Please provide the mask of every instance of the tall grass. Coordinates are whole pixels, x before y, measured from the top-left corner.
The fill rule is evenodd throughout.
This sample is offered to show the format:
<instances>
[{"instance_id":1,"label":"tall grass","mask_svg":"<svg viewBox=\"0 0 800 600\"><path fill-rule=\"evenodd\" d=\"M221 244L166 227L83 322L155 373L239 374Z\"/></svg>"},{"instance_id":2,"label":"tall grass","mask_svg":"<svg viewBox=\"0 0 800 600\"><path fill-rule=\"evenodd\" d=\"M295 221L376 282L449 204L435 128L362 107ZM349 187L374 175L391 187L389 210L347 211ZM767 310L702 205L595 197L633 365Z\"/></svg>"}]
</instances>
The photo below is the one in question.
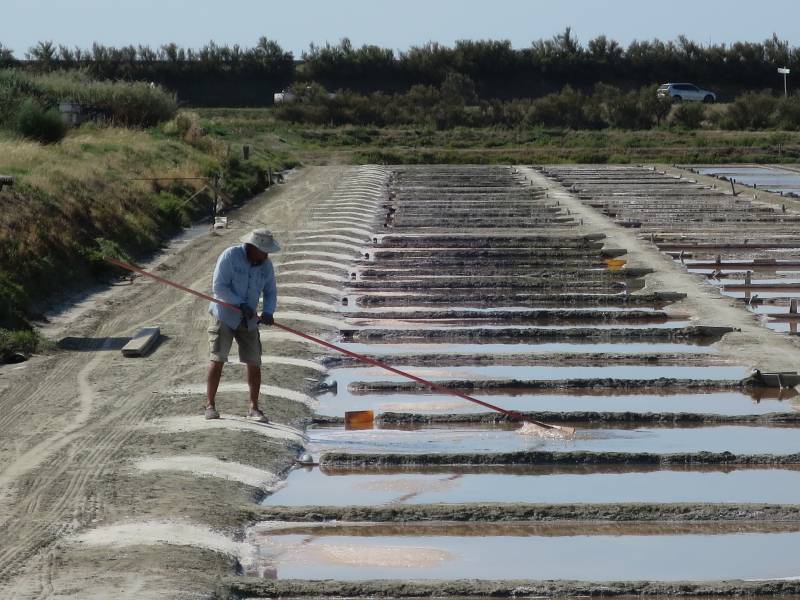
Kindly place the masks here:
<instances>
[{"instance_id":1,"label":"tall grass","mask_svg":"<svg viewBox=\"0 0 800 600\"><path fill-rule=\"evenodd\" d=\"M27 99L34 99L45 108L56 108L59 103L67 101L79 103L88 110L97 112L111 124L128 127L150 127L173 118L177 109L176 97L160 88L144 82L96 81L81 72L58 72L41 75L28 74L18 70L0 70L0 125L4 121L9 122L22 103Z\"/></svg>"},{"instance_id":2,"label":"tall grass","mask_svg":"<svg viewBox=\"0 0 800 600\"><path fill-rule=\"evenodd\" d=\"M254 150L251 161L235 160L226 145L205 135L196 115L184 114L154 129L143 130L85 124L55 145L43 145L0 134L0 173L16 176L14 186L0 192L0 280L0 327L11 329L23 327L29 309L56 290L110 271L101 258L105 254L134 258L152 251L193 219L210 213L210 192L200 193L187 203L214 175L222 175L226 196L239 202L264 189L266 168L280 169L285 165L271 153ZM171 181L170 178L200 178L192 181Z\"/></svg>"},{"instance_id":3,"label":"tall grass","mask_svg":"<svg viewBox=\"0 0 800 600\"><path fill-rule=\"evenodd\" d=\"M51 344L37 332L32 330L18 330L14 331L6 329L0 328L0 363L6 362L12 358L14 354L20 354L27 356L50 348Z\"/></svg>"}]
</instances>

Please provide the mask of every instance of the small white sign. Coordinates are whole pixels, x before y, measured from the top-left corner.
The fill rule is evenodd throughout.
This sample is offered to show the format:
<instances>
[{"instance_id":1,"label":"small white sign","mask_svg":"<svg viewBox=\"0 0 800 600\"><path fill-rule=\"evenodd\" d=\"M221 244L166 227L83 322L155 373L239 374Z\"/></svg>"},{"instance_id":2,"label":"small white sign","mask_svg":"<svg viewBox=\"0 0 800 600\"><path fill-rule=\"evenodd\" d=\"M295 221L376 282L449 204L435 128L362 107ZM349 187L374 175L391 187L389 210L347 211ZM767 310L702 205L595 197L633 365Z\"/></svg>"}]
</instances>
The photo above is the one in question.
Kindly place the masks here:
<instances>
[{"instance_id":1,"label":"small white sign","mask_svg":"<svg viewBox=\"0 0 800 600\"><path fill-rule=\"evenodd\" d=\"M788 74L790 73L790 69L788 68L778 68L777 72L780 74Z\"/></svg>"}]
</instances>

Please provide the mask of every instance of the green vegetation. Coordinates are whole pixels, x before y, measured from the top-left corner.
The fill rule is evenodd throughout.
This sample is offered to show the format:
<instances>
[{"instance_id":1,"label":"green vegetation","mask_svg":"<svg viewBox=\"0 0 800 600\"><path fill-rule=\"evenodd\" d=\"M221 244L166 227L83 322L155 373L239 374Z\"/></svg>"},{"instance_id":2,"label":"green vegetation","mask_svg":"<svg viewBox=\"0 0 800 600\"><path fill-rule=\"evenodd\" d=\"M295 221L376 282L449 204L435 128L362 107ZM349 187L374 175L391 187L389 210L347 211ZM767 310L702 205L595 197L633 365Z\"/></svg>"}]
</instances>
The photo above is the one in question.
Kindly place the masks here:
<instances>
[{"instance_id":1,"label":"green vegetation","mask_svg":"<svg viewBox=\"0 0 800 600\"><path fill-rule=\"evenodd\" d=\"M668 81L691 81L714 90L729 98L745 92L781 87L774 70L777 65L800 69L800 50L775 36L761 42L738 42L731 44L700 44L680 35L676 40L636 40L625 47L602 34L582 45L569 28L552 38L533 41L528 47L514 48L508 40L459 40L451 47L432 42L400 52L373 45L354 47L346 37L337 44L311 45L297 67L293 55L263 36L253 48L219 45L212 42L199 49L183 48L171 43L154 48L145 45L113 47L95 43L90 49L70 48L45 40L30 48L22 61L0 44L0 66L18 66L34 73L83 70L96 79L154 82L163 85L194 106L266 106L272 103L272 94L291 84L317 82L332 90L353 90L362 93L380 92L390 94L409 91L413 86L440 86L449 76L459 75L473 80L478 97L484 100L540 97L569 85L585 93L602 81L628 91Z\"/></svg>"},{"instance_id":2,"label":"green vegetation","mask_svg":"<svg viewBox=\"0 0 800 600\"><path fill-rule=\"evenodd\" d=\"M345 39L338 46L312 47L296 69L291 55L264 37L251 49L210 45L196 52L174 46L110 48L96 44L90 51L71 50L42 41L21 62L0 44L0 174L15 176L15 185L0 192L6 210L0 216L0 347L38 348L28 325L32 303L87 278L110 273L103 255L135 258L157 249L165 239L195 219L211 214L214 184L228 205L241 202L265 188L265 172L304 163L462 163L797 162L800 158L800 97L783 98L761 89L774 83L771 65L800 63L800 51L775 38L759 44L701 47L681 37L677 42L635 42L626 49L602 36L582 46L569 31L519 50L504 41L457 42L451 49L434 43L398 54L371 45L356 49ZM654 77L730 87L734 101L719 105L673 104L655 97ZM175 92L199 105L269 105L273 92L292 82L297 100L268 109L208 108L178 112ZM55 109L63 102L79 103L92 119L78 128L65 127ZM757 91L735 89L741 80Z\"/></svg>"},{"instance_id":3,"label":"green vegetation","mask_svg":"<svg viewBox=\"0 0 800 600\"><path fill-rule=\"evenodd\" d=\"M376 91L393 92L409 89L413 85L438 85L451 73L457 73L472 79L481 98L536 97L569 85L586 91L600 81L629 89L670 81L693 81L704 86L713 86L725 94L738 94L743 90L760 90L781 84L775 75L775 65L800 68L800 50L775 36L762 42L738 42L731 44L700 44L682 36L673 41L637 40L625 47L603 35L590 40L584 47L568 27L564 32L551 38L533 41L529 47L514 49L508 40L459 40L452 48L433 42L396 54L390 49L367 45L355 49L346 37L337 45L313 46L303 55L304 63L297 72L299 80L320 82L330 89L352 89L368 92Z\"/></svg>"},{"instance_id":4,"label":"green vegetation","mask_svg":"<svg viewBox=\"0 0 800 600\"><path fill-rule=\"evenodd\" d=\"M285 51L275 42L262 36L253 48L219 45L212 42L199 49L182 48L174 44L166 44L156 48L143 45L116 48L96 43L89 49L56 46L52 41L41 41L27 52L25 61L18 61L0 45L0 66L17 66L36 73L74 71L83 71L92 79L101 80L152 82L166 87L179 96L184 103L188 99L193 105L212 106L263 105L271 102L273 93L291 83L295 71L293 55Z\"/></svg>"},{"instance_id":5,"label":"green vegetation","mask_svg":"<svg viewBox=\"0 0 800 600\"><path fill-rule=\"evenodd\" d=\"M291 152L305 163L315 164L335 162L400 164L405 163L481 163L524 164L573 162L584 163L705 163L750 162L764 163L793 162L800 160L800 133L792 131L740 131L705 128L691 131L673 119L680 107L673 107L663 126L642 130L610 128L595 130L537 126L509 127L505 126L437 128L435 124L419 125L375 126L291 124L277 118L277 111L271 109L203 110L197 111L208 130L230 142L237 141ZM725 113L725 106L684 105L699 106L702 111ZM708 116L702 125L709 128L716 117Z\"/></svg>"},{"instance_id":6,"label":"green vegetation","mask_svg":"<svg viewBox=\"0 0 800 600\"><path fill-rule=\"evenodd\" d=\"M77 72L34 75L15 70L7 69L0 71L0 125L11 122L26 103L34 102L45 110L56 109L61 102L78 103L102 121L124 127L151 127L175 117L177 105L174 96L159 87L151 87L150 84L92 80L85 73Z\"/></svg>"},{"instance_id":7,"label":"green vegetation","mask_svg":"<svg viewBox=\"0 0 800 600\"><path fill-rule=\"evenodd\" d=\"M104 255L135 259L157 249L169 237L196 218L210 214L213 193L207 186L221 179L220 191L226 205L237 203L264 189L266 169L280 170L291 163L286 152L279 154L258 148L249 161L238 159L242 151L240 143L224 141L207 134L195 113L179 113L173 119L146 128L174 111L174 105L166 113L164 99L174 102L168 94L148 86L88 82L86 91L79 88L83 79L72 76L32 76L3 71L0 87L18 106L5 110L14 117L0 121L0 174L15 176L14 186L0 190L0 201L5 207L0 220L0 355L41 347L28 323L32 307L58 291L75 286L88 277L109 274L114 270L101 260ZM45 109L47 102L59 99L57 89L67 90L75 86L79 98L107 98L119 117L68 130ZM127 105L122 99L130 91ZM120 127L135 122L137 127Z\"/></svg>"},{"instance_id":8,"label":"green vegetation","mask_svg":"<svg viewBox=\"0 0 800 600\"><path fill-rule=\"evenodd\" d=\"M12 360L14 356L20 354L26 356L52 348L51 344L34 330L25 330L13 331L0 328L0 363Z\"/></svg>"},{"instance_id":9,"label":"green vegetation","mask_svg":"<svg viewBox=\"0 0 800 600\"><path fill-rule=\"evenodd\" d=\"M800 94L786 98L774 96L768 92L747 92L726 105L710 105L689 103L673 106L668 98L658 98L654 86L628 92L607 84L597 84L589 95L567 86L559 92L532 99L478 101L473 82L462 75L449 75L440 86L414 86L408 93L389 95L378 92L366 95L353 92L343 92L330 97L319 85L295 87L296 100L279 104L274 109L274 117L295 124L340 126L351 125L372 127L405 126L430 127L443 130L459 127L499 127L521 129L540 127L578 129L615 129L642 130L673 125L687 129L699 128L740 130L773 129L800 130Z\"/></svg>"},{"instance_id":10,"label":"green vegetation","mask_svg":"<svg viewBox=\"0 0 800 600\"><path fill-rule=\"evenodd\" d=\"M29 98L20 105L16 117L16 130L25 137L45 143L54 143L59 141L66 135L67 126L63 121L58 111L54 109L46 110L34 100Z\"/></svg>"}]
</instances>

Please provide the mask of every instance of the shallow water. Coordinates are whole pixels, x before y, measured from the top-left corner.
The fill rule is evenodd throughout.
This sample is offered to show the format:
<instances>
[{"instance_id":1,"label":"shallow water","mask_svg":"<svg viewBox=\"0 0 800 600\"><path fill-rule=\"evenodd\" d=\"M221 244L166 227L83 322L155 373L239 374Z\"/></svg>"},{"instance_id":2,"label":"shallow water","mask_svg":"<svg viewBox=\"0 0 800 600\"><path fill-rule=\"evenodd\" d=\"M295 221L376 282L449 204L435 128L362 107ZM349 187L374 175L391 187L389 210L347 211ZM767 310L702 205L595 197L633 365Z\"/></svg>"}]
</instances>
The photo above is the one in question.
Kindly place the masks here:
<instances>
[{"instance_id":1,"label":"shallow water","mask_svg":"<svg viewBox=\"0 0 800 600\"><path fill-rule=\"evenodd\" d=\"M800 174L774 167L709 167L697 169L701 175L717 175L735 179L737 183L751 186L755 184L761 189L774 192L800 192Z\"/></svg>"},{"instance_id":2,"label":"shallow water","mask_svg":"<svg viewBox=\"0 0 800 600\"><path fill-rule=\"evenodd\" d=\"M499 404L508 410L577 412L586 411L609 412L635 412L692 413L734 415L762 414L797 411L800 407L800 399L793 398L787 393L780 399L776 397L756 397L736 391L707 393L655 394L612 394L607 391L594 394L583 391L577 394L558 394L548 391L541 394L525 394L509 395L509 391L503 389L503 394L474 393L470 396L487 402ZM418 394L375 394L353 395L342 389L338 395L330 393L319 396L318 414L332 416L343 416L345 412L371 409L376 413L393 412L406 412L426 414L471 413L486 412L484 408L454 396Z\"/></svg>"},{"instance_id":3,"label":"shallow water","mask_svg":"<svg viewBox=\"0 0 800 600\"><path fill-rule=\"evenodd\" d=\"M346 431L343 426L315 427L308 429L310 451L316 455L328 452L429 454L427 453L501 453L531 450L545 451L629 452L676 453L707 451L747 454L792 454L800 451L798 428L754 426L709 426L689 428L658 427L624 428L578 428L573 438L556 439L520 434L510 425L474 425L457 427L431 426L415 429L376 429L361 431Z\"/></svg>"},{"instance_id":4,"label":"shallow water","mask_svg":"<svg viewBox=\"0 0 800 600\"><path fill-rule=\"evenodd\" d=\"M741 299L748 299L752 297L765 298L800 298L800 289L795 290L758 290L747 292L743 290L722 290L721 294L732 298Z\"/></svg>"},{"instance_id":5,"label":"shallow water","mask_svg":"<svg viewBox=\"0 0 800 600\"><path fill-rule=\"evenodd\" d=\"M738 503L796 503L800 497L800 470L776 469L741 469L728 472L707 470L574 474L519 474L497 473L408 474L404 473L385 474L363 473L344 476L328 475L317 469L298 469L291 473L284 487L265 498L263 505L309 506L319 504L339 506L399 503L423 504L428 503L516 502L535 503L594 503L645 502L658 503L691 502Z\"/></svg>"},{"instance_id":6,"label":"shallow water","mask_svg":"<svg viewBox=\"0 0 800 600\"><path fill-rule=\"evenodd\" d=\"M646 379L666 378L722 380L738 380L750 375L750 368L742 366L662 366L640 365L613 365L596 367L580 366L559 367L551 366L513 366L509 365L418 367L396 364L394 368L410 371L420 377L433 380L450 379L489 379L554 380L584 378ZM369 366L340 368L329 370L329 377L338 382L340 389L346 384L358 381L385 381L404 380L401 376L394 375L378 367Z\"/></svg>"},{"instance_id":7,"label":"shallow water","mask_svg":"<svg viewBox=\"0 0 800 600\"><path fill-rule=\"evenodd\" d=\"M660 580L667 581L782 578L800 574L796 556L800 553L800 533L745 533L710 535L674 535L454 536L442 535L440 528L438 535L408 537L400 535L370 537L346 535L299 535L295 534L259 536L254 539L259 557L256 566L274 568L273 575L279 578L356 580L388 578L419 579L560 579L610 581L615 580Z\"/></svg>"}]
</instances>

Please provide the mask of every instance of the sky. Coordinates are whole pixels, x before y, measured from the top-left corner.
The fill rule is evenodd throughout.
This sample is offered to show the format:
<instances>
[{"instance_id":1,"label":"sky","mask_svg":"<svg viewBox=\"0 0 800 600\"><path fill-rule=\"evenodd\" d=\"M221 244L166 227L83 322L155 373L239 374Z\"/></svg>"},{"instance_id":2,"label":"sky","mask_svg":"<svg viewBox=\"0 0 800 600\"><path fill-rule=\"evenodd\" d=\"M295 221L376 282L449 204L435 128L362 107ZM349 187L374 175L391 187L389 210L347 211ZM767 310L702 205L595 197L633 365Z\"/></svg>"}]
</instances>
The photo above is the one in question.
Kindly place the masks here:
<instances>
[{"instance_id":1,"label":"sky","mask_svg":"<svg viewBox=\"0 0 800 600\"><path fill-rule=\"evenodd\" d=\"M401 51L433 40L449 46L459 39L509 39L515 48L528 47L532 41L553 36L569 26L583 44L601 33L626 45L635 39L673 39L682 34L701 44L741 41L762 41L776 33L793 46L800 45L800 0L365 0L0 0L0 44L13 50L19 59L38 41L49 40L58 45L89 47L94 42L115 46L134 44L157 46L171 41L185 47L200 47L212 39L219 44L253 46L264 35L299 57L311 42L321 45L348 37L354 45L373 44Z\"/></svg>"}]
</instances>

